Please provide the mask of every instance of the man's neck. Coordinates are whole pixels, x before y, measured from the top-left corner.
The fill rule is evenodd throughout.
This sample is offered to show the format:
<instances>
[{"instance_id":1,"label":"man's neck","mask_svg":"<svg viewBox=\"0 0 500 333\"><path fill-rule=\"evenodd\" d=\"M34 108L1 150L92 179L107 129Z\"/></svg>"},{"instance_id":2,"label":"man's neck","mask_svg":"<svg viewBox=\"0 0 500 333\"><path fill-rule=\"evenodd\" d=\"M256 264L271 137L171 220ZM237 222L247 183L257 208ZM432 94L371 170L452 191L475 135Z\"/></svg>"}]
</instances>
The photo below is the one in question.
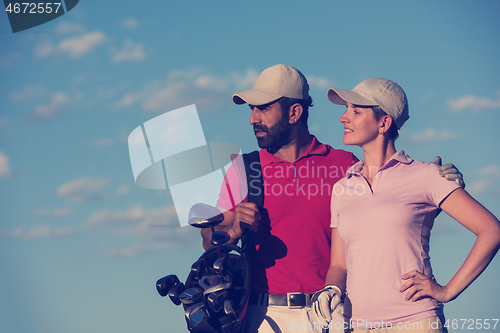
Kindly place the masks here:
<instances>
[{"instance_id":1,"label":"man's neck","mask_svg":"<svg viewBox=\"0 0 500 333\"><path fill-rule=\"evenodd\" d=\"M305 130L299 131L295 139L288 144L283 146L277 151L273 155L282 160L290 162L294 162L298 157L305 153L310 146L312 142L312 137L306 128Z\"/></svg>"}]
</instances>

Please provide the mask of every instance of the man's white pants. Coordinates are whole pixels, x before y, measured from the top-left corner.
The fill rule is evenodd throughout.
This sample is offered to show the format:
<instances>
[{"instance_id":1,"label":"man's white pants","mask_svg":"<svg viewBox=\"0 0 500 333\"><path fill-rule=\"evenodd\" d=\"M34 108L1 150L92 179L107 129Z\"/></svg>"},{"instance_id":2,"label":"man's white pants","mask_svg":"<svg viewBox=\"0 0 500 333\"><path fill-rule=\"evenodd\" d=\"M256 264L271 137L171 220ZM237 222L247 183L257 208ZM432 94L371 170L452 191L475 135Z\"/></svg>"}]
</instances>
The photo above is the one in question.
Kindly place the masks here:
<instances>
[{"instance_id":1,"label":"man's white pants","mask_svg":"<svg viewBox=\"0 0 500 333\"><path fill-rule=\"evenodd\" d=\"M249 305L246 313L247 319L245 333L322 333L321 325L329 325L329 329L328 333L344 333L344 327L343 304L339 304L336 309L332 314L332 321L328 324L326 320L322 323L311 314L315 311L310 307L298 309L290 309L285 306L267 306Z\"/></svg>"}]
</instances>

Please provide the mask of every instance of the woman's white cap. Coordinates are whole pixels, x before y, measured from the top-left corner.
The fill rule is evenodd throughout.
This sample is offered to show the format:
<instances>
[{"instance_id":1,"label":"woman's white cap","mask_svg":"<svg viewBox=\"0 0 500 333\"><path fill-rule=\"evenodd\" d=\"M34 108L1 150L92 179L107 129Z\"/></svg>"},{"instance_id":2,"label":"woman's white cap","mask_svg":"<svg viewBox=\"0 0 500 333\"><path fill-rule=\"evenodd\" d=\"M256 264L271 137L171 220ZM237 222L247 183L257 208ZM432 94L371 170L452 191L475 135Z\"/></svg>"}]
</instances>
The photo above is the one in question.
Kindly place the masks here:
<instances>
[{"instance_id":1,"label":"woman's white cap","mask_svg":"<svg viewBox=\"0 0 500 333\"><path fill-rule=\"evenodd\" d=\"M370 78L360 83L352 90L347 90L330 88L327 93L328 99L335 104L344 105L348 102L355 105L366 106L378 106L394 119L398 129L400 129L404 122L409 119L409 109L406 95L402 88L395 82L384 78Z\"/></svg>"},{"instance_id":2,"label":"woman's white cap","mask_svg":"<svg viewBox=\"0 0 500 333\"><path fill-rule=\"evenodd\" d=\"M262 105L270 103L282 97L286 97L305 100L309 100L309 87L306 79L302 73L295 68L290 66L279 64L266 69L260 74L252 89L233 95L233 101L237 104L242 104L247 103L253 105Z\"/></svg>"}]
</instances>

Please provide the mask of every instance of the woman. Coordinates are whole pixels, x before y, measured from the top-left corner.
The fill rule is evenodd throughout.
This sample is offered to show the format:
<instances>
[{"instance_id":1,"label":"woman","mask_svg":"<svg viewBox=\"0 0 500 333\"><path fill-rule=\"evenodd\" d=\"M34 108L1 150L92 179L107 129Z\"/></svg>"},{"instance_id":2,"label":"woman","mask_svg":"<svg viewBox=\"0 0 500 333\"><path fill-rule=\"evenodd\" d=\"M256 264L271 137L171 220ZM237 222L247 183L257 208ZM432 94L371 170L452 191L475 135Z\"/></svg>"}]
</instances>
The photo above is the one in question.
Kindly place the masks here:
<instances>
[{"instance_id":1,"label":"woman","mask_svg":"<svg viewBox=\"0 0 500 333\"><path fill-rule=\"evenodd\" d=\"M325 283L327 287L318 299L327 299L333 308L338 302L337 287L342 292L347 291L352 308L350 327L356 332L386 332L445 332L442 304L453 300L473 282L489 264L500 246L500 223L492 214L455 183L440 177L436 171L437 165L412 160L404 151L396 151L394 142L402 125L409 117L406 95L399 85L387 79L374 78L363 81L352 90L328 89L328 99L335 104L346 105L347 109L340 119L345 128L343 144L360 146L364 152L364 159L351 167L344 178L334 186L331 200L332 226L331 262ZM476 240L469 254L460 268L447 284L441 285L433 277L429 255L429 238L434 219L440 208L476 235Z\"/></svg>"}]
</instances>

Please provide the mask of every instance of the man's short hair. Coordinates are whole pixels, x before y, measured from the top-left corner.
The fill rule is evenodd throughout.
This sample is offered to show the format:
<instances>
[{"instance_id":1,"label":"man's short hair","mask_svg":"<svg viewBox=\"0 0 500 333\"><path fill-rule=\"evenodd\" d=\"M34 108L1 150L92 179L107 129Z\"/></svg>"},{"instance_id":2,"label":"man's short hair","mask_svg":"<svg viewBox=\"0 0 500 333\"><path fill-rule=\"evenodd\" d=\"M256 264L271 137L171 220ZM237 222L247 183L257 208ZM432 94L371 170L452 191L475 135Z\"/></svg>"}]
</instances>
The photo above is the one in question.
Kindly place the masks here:
<instances>
[{"instance_id":1,"label":"man's short hair","mask_svg":"<svg viewBox=\"0 0 500 333\"><path fill-rule=\"evenodd\" d=\"M280 105L282 112L288 112L291 106L297 103L301 105L303 109L302 115L301 116L299 120L303 121L303 122L306 126L309 114L308 109L313 106L313 102L312 97L311 98L310 95L308 100L299 99L295 99L287 97L283 97L277 100L277 101Z\"/></svg>"}]
</instances>

